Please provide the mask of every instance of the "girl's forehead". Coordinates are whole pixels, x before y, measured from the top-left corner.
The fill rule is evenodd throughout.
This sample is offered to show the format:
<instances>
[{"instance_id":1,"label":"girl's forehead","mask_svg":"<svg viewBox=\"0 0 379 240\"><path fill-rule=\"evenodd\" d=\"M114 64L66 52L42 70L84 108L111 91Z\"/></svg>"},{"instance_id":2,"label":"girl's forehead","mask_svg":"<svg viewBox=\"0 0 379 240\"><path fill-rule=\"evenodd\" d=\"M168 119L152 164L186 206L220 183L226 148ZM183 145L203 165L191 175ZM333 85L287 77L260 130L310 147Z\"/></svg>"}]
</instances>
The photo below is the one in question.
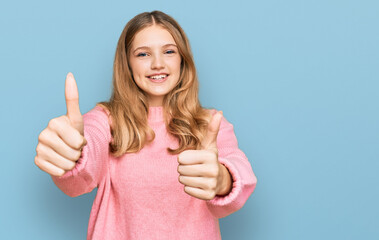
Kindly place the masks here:
<instances>
[{"instance_id":1,"label":"girl's forehead","mask_svg":"<svg viewBox=\"0 0 379 240\"><path fill-rule=\"evenodd\" d=\"M137 48L141 46L151 47L158 46L164 46L168 44L175 44L175 41L173 37L170 32L166 29L158 25L152 25L141 30L136 34L132 43L133 47Z\"/></svg>"}]
</instances>

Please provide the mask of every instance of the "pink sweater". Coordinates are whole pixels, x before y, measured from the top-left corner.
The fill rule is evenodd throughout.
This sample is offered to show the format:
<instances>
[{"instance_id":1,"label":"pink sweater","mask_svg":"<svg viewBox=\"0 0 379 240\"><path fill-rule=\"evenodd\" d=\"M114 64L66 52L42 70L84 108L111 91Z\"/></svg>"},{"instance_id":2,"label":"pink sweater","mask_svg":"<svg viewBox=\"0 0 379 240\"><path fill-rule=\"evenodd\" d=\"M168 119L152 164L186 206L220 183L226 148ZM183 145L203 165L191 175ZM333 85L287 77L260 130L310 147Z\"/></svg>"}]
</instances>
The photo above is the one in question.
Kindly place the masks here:
<instances>
[{"instance_id":1,"label":"pink sweater","mask_svg":"<svg viewBox=\"0 0 379 240\"><path fill-rule=\"evenodd\" d=\"M115 240L128 239L145 239L217 240L221 238L218 218L225 217L240 209L255 189L257 179L246 156L239 148L232 124L223 117L217 139L219 154L219 162L225 166L231 174L233 179L232 191L227 196L217 196L213 199L206 201L191 196L184 192L184 185L179 182L177 155L171 155L166 152L167 147L175 148L179 145L176 139L167 134L162 112L162 107L150 107L148 121L157 136L150 145L146 145L140 152L126 154L119 158L112 157L109 153L109 144L111 140L110 127L107 114L101 107L97 106L84 115L84 135L88 143L83 149L82 155L74 168L61 177L52 177L53 181L63 192L72 197L91 192L95 187L99 188L93 204L89 220L87 239ZM213 108L212 115L217 112Z\"/></svg>"}]
</instances>

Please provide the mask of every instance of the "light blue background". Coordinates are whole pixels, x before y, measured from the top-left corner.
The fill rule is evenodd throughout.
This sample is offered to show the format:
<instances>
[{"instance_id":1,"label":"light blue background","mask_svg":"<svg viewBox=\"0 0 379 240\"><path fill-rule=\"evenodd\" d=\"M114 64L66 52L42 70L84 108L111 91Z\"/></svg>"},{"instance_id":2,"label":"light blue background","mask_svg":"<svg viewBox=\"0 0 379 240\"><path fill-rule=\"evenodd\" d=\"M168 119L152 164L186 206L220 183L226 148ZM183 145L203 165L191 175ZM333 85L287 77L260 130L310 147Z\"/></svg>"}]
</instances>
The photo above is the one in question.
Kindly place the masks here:
<instances>
[{"instance_id":1,"label":"light blue background","mask_svg":"<svg viewBox=\"0 0 379 240\"><path fill-rule=\"evenodd\" d=\"M158 9L170 14L181 24L190 39L200 79L200 97L203 105L223 110L225 117L234 125L240 148L245 152L258 179L257 188L240 211L220 220L223 239L269 240L294 239L379 239L379 124L379 1L320 0L306 1L297 0L235 1L55 1L28 1L0 2L1 134L1 157L0 239L85 239L90 210L96 191L76 198L67 197L54 185L49 176L34 165L35 150L39 135L50 119L66 114L64 95L65 76L69 71L73 72L78 84L82 114L88 112L99 101L108 100L110 95L113 60L116 44L126 22L138 13Z\"/></svg>"}]
</instances>

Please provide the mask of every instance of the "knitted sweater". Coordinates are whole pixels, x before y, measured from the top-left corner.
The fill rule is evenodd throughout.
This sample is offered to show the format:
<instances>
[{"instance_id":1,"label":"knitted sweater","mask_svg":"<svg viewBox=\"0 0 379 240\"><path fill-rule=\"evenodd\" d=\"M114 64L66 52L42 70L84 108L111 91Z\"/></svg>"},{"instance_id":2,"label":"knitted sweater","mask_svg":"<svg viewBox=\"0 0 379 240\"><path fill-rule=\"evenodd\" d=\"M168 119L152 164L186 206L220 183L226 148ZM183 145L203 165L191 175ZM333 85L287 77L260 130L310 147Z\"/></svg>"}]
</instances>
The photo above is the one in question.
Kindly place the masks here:
<instances>
[{"instance_id":1,"label":"knitted sweater","mask_svg":"<svg viewBox=\"0 0 379 240\"><path fill-rule=\"evenodd\" d=\"M115 240L128 239L147 240L145 239L216 240L221 239L218 219L225 217L240 209L255 189L257 179L246 156L239 148L232 124L223 117L217 138L218 154L218 159L228 170L232 176L233 182L231 192L224 196L217 196L211 200L203 200L191 196L184 191L184 185L179 182L177 155L171 155L166 151L166 147L178 148L178 140L168 134L163 117L162 107L149 107L148 122L154 131L156 136L153 142L147 145L137 153L128 153L116 159L109 152L109 144L112 140L108 115L101 107L97 106L83 115L84 127L84 136L88 143L83 149L81 157L74 168L60 177L51 176L55 184L66 194L73 197L90 192L96 187L98 188L90 215L87 235L87 239ZM216 110L212 109L210 113L215 114Z\"/></svg>"}]
</instances>

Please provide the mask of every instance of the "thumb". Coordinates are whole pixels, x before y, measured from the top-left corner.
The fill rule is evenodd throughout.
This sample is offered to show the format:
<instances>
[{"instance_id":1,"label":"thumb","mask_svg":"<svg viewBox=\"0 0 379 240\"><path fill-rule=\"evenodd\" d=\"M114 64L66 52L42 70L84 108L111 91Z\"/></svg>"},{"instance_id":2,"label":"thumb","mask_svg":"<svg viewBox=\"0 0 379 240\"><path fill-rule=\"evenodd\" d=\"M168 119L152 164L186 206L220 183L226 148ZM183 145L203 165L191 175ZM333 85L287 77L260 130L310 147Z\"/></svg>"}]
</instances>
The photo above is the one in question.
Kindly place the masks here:
<instances>
[{"instance_id":1,"label":"thumb","mask_svg":"<svg viewBox=\"0 0 379 240\"><path fill-rule=\"evenodd\" d=\"M219 130L221 122L223 115L222 111L219 111L215 114L214 114L208 125L208 129L206 134L202 142L201 141L202 149L208 149L210 148L217 149L217 137Z\"/></svg>"},{"instance_id":2,"label":"thumb","mask_svg":"<svg viewBox=\"0 0 379 240\"><path fill-rule=\"evenodd\" d=\"M76 82L72 73L70 71L67 75L65 85L65 94L67 110L67 115L73 127L76 129L83 135L84 133L83 119L79 106L79 96Z\"/></svg>"}]
</instances>

